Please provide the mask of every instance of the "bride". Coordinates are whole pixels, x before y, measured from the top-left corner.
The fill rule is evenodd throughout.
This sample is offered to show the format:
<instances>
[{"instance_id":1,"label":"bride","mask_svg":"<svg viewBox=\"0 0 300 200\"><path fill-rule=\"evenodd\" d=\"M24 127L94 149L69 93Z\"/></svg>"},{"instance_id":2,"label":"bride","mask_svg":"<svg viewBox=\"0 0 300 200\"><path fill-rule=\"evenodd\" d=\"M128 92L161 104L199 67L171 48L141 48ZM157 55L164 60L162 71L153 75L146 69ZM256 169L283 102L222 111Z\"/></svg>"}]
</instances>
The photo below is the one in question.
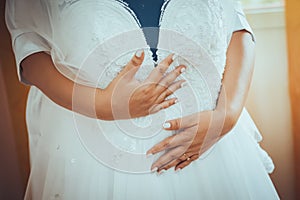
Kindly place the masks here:
<instances>
[{"instance_id":1,"label":"bride","mask_svg":"<svg viewBox=\"0 0 300 200\"><path fill-rule=\"evenodd\" d=\"M254 37L239 4L228 0L161 0L157 1L79 0L8 0L6 4L6 22L11 35L20 81L31 86L28 98L26 117L29 136L31 169L25 199L202 199L280 199L268 175L275 167L266 152L261 149L258 143L262 138L244 107L243 109L252 74L254 55Z\"/></svg>"}]
</instances>

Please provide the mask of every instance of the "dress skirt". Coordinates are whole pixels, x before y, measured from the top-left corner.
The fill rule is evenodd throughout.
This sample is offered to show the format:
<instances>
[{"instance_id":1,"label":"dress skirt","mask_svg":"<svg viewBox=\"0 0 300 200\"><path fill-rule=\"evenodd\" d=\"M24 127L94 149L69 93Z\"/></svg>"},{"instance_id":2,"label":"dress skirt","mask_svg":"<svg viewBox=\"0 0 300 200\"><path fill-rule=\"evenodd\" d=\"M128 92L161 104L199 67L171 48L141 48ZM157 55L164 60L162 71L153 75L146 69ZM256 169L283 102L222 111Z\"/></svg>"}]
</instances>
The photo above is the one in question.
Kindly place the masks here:
<instances>
[{"instance_id":1,"label":"dress skirt","mask_svg":"<svg viewBox=\"0 0 300 200\"><path fill-rule=\"evenodd\" d=\"M197 160L178 172L171 169L160 175L149 171L144 171L140 173L135 173L129 170L125 171L119 169L117 159L115 165L104 163L91 152L82 139L75 125L74 113L61 107L54 103L35 87L31 87L28 99L27 112L27 121L29 133L31 160L31 171L25 199L65 199L136 200L142 199L147 200L201 199L212 200L222 199L227 200L268 200L279 199L267 172L273 171L273 164L266 152L261 149L258 142L261 138L254 125L246 110L244 110L237 124L232 131L225 136ZM141 161L152 163L157 158L149 158L145 156ZM110 149L103 149L102 153L116 157L116 155L111 154ZM82 116L78 116L84 121L95 120Z\"/></svg>"}]
</instances>

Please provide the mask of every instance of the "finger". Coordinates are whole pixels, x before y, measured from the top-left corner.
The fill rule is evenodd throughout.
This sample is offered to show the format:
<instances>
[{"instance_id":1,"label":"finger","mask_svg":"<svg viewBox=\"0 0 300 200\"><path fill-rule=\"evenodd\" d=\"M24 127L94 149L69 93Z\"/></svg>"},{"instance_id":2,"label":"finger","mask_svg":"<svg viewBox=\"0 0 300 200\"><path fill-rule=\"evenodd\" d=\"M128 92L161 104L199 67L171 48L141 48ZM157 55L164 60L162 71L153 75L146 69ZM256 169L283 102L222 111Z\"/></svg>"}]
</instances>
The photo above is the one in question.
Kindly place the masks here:
<instances>
[{"instance_id":1,"label":"finger","mask_svg":"<svg viewBox=\"0 0 300 200\"><path fill-rule=\"evenodd\" d=\"M150 155L155 154L165 149L168 149L170 144L172 140L175 136L176 135L171 135L173 136L170 136L164 139L164 140L157 144L147 151L147 155Z\"/></svg>"},{"instance_id":2,"label":"finger","mask_svg":"<svg viewBox=\"0 0 300 200\"><path fill-rule=\"evenodd\" d=\"M174 160L161 167L156 170L158 171L156 172L161 173L164 169L165 171L173 167L176 167L179 163L183 162L181 160L177 159Z\"/></svg>"},{"instance_id":3,"label":"finger","mask_svg":"<svg viewBox=\"0 0 300 200\"><path fill-rule=\"evenodd\" d=\"M162 78L159 83L158 83L156 87L156 91L161 92L165 90L167 88L175 81L177 77L181 75L186 69L187 68L183 65L179 65L181 66L175 67L177 68L173 70L169 73L163 77Z\"/></svg>"},{"instance_id":4,"label":"finger","mask_svg":"<svg viewBox=\"0 0 300 200\"><path fill-rule=\"evenodd\" d=\"M177 98L174 98L166 100L159 104L157 104L152 107L151 108L149 111L150 114L153 114L163 109L165 109L177 103Z\"/></svg>"},{"instance_id":5,"label":"finger","mask_svg":"<svg viewBox=\"0 0 300 200\"><path fill-rule=\"evenodd\" d=\"M170 120L166 122L163 124L163 128L167 130L177 130L185 128L188 128L194 126L198 124L200 120L200 115L198 113L194 113L196 114L189 115L182 118L174 119L175 120Z\"/></svg>"},{"instance_id":6,"label":"finger","mask_svg":"<svg viewBox=\"0 0 300 200\"><path fill-rule=\"evenodd\" d=\"M182 154L182 150L179 148L175 148L173 149L169 151L168 151L158 158L158 160L157 160L153 163L151 167L151 171L152 171L157 168L158 169L172 161L177 159Z\"/></svg>"},{"instance_id":7,"label":"finger","mask_svg":"<svg viewBox=\"0 0 300 200\"><path fill-rule=\"evenodd\" d=\"M185 132L181 132L174 135L170 136L166 138L162 141L159 143L155 145L149 150L147 152L148 155L153 154L155 154L159 152L173 148L178 146L181 145L183 146L187 141L189 141L188 137L184 137L186 136L186 133ZM189 146L189 143L185 145Z\"/></svg>"},{"instance_id":8,"label":"finger","mask_svg":"<svg viewBox=\"0 0 300 200\"><path fill-rule=\"evenodd\" d=\"M177 171L181 170L187 166L191 163L199 158L199 155L197 154L194 155L189 158L191 159L188 159L180 163L175 167L175 171Z\"/></svg>"},{"instance_id":9,"label":"finger","mask_svg":"<svg viewBox=\"0 0 300 200\"><path fill-rule=\"evenodd\" d=\"M141 65L142 65L144 58L144 51L142 50L138 50L132 58L127 64L123 70L122 69L118 75L118 77L122 77L132 79L138 70Z\"/></svg>"},{"instance_id":10,"label":"finger","mask_svg":"<svg viewBox=\"0 0 300 200\"><path fill-rule=\"evenodd\" d=\"M185 82L185 80L181 80L177 81L172 84L162 93L160 95L156 100L157 103L163 102L167 97L171 95L177 90L183 87Z\"/></svg>"},{"instance_id":11,"label":"finger","mask_svg":"<svg viewBox=\"0 0 300 200\"><path fill-rule=\"evenodd\" d=\"M154 83L158 83L164 75L167 70L173 61L173 58L174 54L171 54L168 56L154 68L150 74L145 81L148 82Z\"/></svg>"},{"instance_id":12,"label":"finger","mask_svg":"<svg viewBox=\"0 0 300 200\"><path fill-rule=\"evenodd\" d=\"M187 159L189 157L185 154L182 154L179 158L174 160L163 166L159 168L158 167L158 172L160 172L162 170L167 170L173 167L175 167L179 164Z\"/></svg>"}]
</instances>

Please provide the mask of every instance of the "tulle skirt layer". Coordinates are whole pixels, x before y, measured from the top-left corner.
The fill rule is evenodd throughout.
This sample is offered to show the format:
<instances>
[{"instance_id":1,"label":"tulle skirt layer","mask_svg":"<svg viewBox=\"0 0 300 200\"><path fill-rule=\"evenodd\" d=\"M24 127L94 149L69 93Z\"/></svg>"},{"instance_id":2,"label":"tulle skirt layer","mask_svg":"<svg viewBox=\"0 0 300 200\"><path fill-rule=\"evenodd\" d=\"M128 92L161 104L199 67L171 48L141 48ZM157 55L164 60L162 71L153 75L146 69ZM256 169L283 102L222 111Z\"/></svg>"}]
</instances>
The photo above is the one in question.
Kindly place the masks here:
<instances>
[{"instance_id":1,"label":"tulle skirt layer","mask_svg":"<svg viewBox=\"0 0 300 200\"><path fill-rule=\"evenodd\" d=\"M69 199L74 200L78 199L123 200L145 200L204 199L245 200L249 199L256 200L266 200L279 199L267 172L273 171L273 164L271 160L258 144L260 137L250 117L244 111L236 127L202 156L187 167L177 173L171 169L160 175L146 171L138 173L118 169L118 163L113 167L103 162L88 149L78 134L75 126L73 113L53 103L37 89L33 87L29 93L27 112L27 121L29 132L31 160L31 171L25 199ZM152 163L153 159L145 157L143 161ZM109 151L104 149L103 154L111 155ZM127 166L134 165L134 162L129 162Z\"/></svg>"}]
</instances>

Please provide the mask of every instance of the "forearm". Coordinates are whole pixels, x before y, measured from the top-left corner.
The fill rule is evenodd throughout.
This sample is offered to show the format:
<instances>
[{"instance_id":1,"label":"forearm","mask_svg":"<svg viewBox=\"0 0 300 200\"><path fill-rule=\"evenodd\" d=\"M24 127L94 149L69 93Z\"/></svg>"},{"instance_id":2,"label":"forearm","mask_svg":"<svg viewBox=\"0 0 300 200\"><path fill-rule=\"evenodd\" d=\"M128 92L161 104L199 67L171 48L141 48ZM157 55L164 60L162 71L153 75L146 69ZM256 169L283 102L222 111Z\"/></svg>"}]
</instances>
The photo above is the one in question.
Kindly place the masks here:
<instances>
[{"instance_id":1,"label":"forearm","mask_svg":"<svg viewBox=\"0 0 300 200\"><path fill-rule=\"evenodd\" d=\"M180 65L164 76L165 73L173 61L173 54L171 54L159 63L158 67L152 70L148 77L142 82L136 80L135 75L144 61L144 54L142 50L139 50L110 83L105 89L94 88L76 83L62 75L56 68L52 61L51 57L47 54L42 52L31 55L24 59L21 65L23 69L22 76L26 81L39 88L42 92L56 103L68 109L87 116L104 120L108 120L127 119L145 116L159 111L163 108L168 108L176 103L176 98L166 99L171 93L169 92L179 90L183 81L178 81L174 82L186 66ZM159 87L163 85L168 87Z\"/></svg>"},{"instance_id":2,"label":"forearm","mask_svg":"<svg viewBox=\"0 0 300 200\"><path fill-rule=\"evenodd\" d=\"M65 108L92 118L101 118L103 119L110 118L108 110L104 110L106 106L102 106L103 110L99 110L101 104L105 105L104 104L105 97L103 95L103 91L99 89L94 88L78 84L76 84L71 80L62 75L55 67L50 56L44 52L40 52L29 56L23 60L21 64L23 69L22 75L30 84L35 86L41 90L48 97L57 104Z\"/></svg>"},{"instance_id":3,"label":"forearm","mask_svg":"<svg viewBox=\"0 0 300 200\"><path fill-rule=\"evenodd\" d=\"M219 123L223 124L222 131L222 135L226 133L232 129L236 123L243 109L247 96L250 85L253 72L254 60L254 43L251 36L248 32L244 31L234 32L228 48L226 66L222 82L222 86L221 90L215 111L216 115L217 116L215 120Z\"/></svg>"}]
</instances>

